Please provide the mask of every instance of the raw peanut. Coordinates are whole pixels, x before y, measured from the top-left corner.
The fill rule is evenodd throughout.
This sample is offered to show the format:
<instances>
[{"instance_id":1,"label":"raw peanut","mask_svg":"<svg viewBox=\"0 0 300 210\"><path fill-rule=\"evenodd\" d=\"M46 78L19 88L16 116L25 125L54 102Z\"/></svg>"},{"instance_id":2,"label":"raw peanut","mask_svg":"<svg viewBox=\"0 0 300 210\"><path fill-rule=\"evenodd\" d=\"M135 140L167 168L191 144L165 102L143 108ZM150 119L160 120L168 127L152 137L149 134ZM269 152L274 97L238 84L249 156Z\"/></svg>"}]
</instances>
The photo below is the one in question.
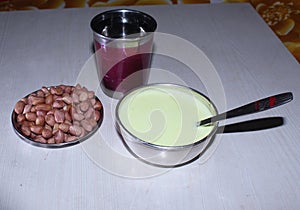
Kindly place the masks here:
<instances>
[{"instance_id":1,"label":"raw peanut","mask_svg":"<svg viewBox=\"0 0 300 210\"><path fill-rule=\"evenodd\" d=\"M79 121L73 121L73 124L71 125L75 125L80 127L81 126Z\"/></svg>"},{"instance_id":2,"label":"raw peanut","mask_svg":"<svg viewBox=\"0 0 300 210\"><path fill-rule=\"evenodd\" d=\"M68 133L64 133L64 140L65 142L68 137L70 135Z\"/></svg>"},{"instance_id":3,"label":"raw peanut","mask_svg":"<svg viewBox=\"0 0 300 210\"><path fill-rule=\"evenodd\" d=\"M33 132L33 133L38 135L42 134L43 128L42 126L35 125L30 127L31 132Z\"/></svg>"},{"instance_id":4,"label":"raw peanut","mask_svg":"<svg viewBox=\"0 0 300 210\"><path fill-rule=\"evenodd\" d=\"M74 136L72 136L68 135L66 139L65 137L65 142L69 142L74 141L78 139L78 137Z\"/></svg>"},{"instance_id":5,"label":"raw peanut","mask_svg":"<svg viewBox=\"0 0 300 210\"><path fill-rule=\"evenodd\" d=\"M91 99L95 97L95 95L94 91L88 91L88 98Z\"/></svg>"},{"instance_id":6,"label":"raw peanut","mask_svg":"<svg viewBox=\"0 0 300 210\"><path fill-rule=\"evenodd\" d=\"M59 144L57 143L63 143L64 141L64 135L63 131L59 130L57 130L59 131L55 133L54 137L55 143Z\"/></svg>"},{"instance_id":7,"label":"raw peanut","mask_svg":"<svg viewBox=\"0 0 300 210\"><path fill-rule=\"evenodd\" d=\"M39 136L41 135L37 136L33 139L37 142L42 143L47 143L47 140L41 136Z\"/></svg>"},{"instance_id":8,"label":"raw peanut","mask_svg":"<svg viewBox=\"0 0 300 210\"><path fill-rule=\"evenodd\" d=\"M45 103L45 98L44 97L30 96L28 98L28 103L34 105L41 104Z\"/></svg>"},{"instance_id":9,"label":"raw peanut","mask_svg":"<svg viewBox=\"0 0 300 210\"><path fill-rule=\"evenodd\" d=\"M52 137L48 139L47 143L50 144L55 144L55 142L54 137Z\"/></svg>"},{"instance_id":10,"label":"raw peanut","mask_svg":"<svg viewBox=\"0 0 300 210\"><path fill-rule=\"evenodd\" d=\"M45 124L44 129L47 129L51 131L52 133L52 127L47 124Z\"/></svg>"},{"instance_id":11,"label":"raw peanut","mask_svg":"<svg viewBox=\"0 0 300 210\"><path fill-rule=\"evenodd\" d=\"M88 91L88 89L87 88L83 86L81 89L81 91L83 91L87 93Z\"/></svg>"},{"instance_id":12,"label":"raw peanut","mask_svg":"<svg viewBox=\"0 0 300 210\"><path fill-rule=\"evenodd\" d=\"M55 109L51 109L51 110L47 112L47 115L54 115L54 113Z\"/></svg>"},{"instance_id":13,"label":"raw peanut","mask_svg":"<svg viewBox=\"0 0 300 210\"><path fill-rule=\"evenodd\" d=\"M35 139L37 135L36 134L31 132L30 137L30 138L34 140Z\"/></svg>"},{"instance_id":14,"label":"raw peanut","mask_svg":"<svg viewBox=\"0 0 300 210\"><path fill-rule=\"evenodd\" d=\"M45 118L46 123L50 126L53 127L55 123L55 120L54 115L50 114L48 115L46 115Z\"/></svg>"},{"instance_id":15,"label":"raw peanut","mask_svg":"<svg viewBox=\"0 0 300 210\"><path fill-rule=\"evenodd\" d=\"M81 101L82 102L87 100L88 98L88 94L85 92L81 92L79 96L79 101Z\"/></svg>"},{"instance_id":16,"label":"raw peanut","mask_svg":"<svg viewBox=\"0 0 300 210\"><path fill-rule=\"evenodd\" d=\"M45 122L45 118L41 116L37 116L35 122L36 125L44 126Z\"/></svg>"},{"instance_id":17,"label":"raw peanut","mask_svg":"<svg viewBox=\"0 0 300 210\"><path fill-rule=\"evenodd\" d=\"M101 117L101 113L100 112L96 110L94 113L94 119L98 122L99 121Z\"/></svg>"},{"instance_id":18,"label":"raw peanut","mask_svg":"<svg viewBox=\"0 0 300 210\"><path fill-rule=\"evenodd\" d=\"M82 120L81 123L82 127L88 132L92 131L93 127L88 120Z\"/></svg>"},{"instance_id":19,"label":"raw peanut","mask_svg":"<svg viewBox=\"0 0 300 210\"><path fill-rule=\"evenodd\" d=\"M88 102L86 101L85 101L79 104L79 106L80 110L84 112L86 112L89 108L90 106Z\"/></svg>"},{"instance_id":20,"label":"raw peanut","mask_svg":"<svg viewBox=\"0 0 300 210\"><path fill-rule=\"evenodd\" d=\"M26 118L24 114L19 114L18 116L17 114L17 119L16 119L18 123L20 123L26 120Z\"/></svg>"},{"instance_id":21,"label":"raw peanut","mask_svg":"<svg viewBox=\"0 0 300 210\"><path fill-rule=\"evenodd\" d=\"M81 112L80 105L79 103L76 107L75 105L76 113L81 114L85 113L82 111Z\"/></svg>"},{"instance_id":22,"label":"raw peanut","mask_svg":"<svg viewBox=\"0 0 300 210\"><path fill-rule=\"evenodd\" d=\"M91 118L91 119L88 120L92 127L95 128L93 127L97 126L97 121L96 120Z\"/></svg>"},{"instance_id":23,"label":"raw peanut","mask_svg":"<svg viewBox=\"0 0 300 210\"><path fill-rule=\"evenodd\" d=\"M40 111L36 111L36 115L38 116L45 117L47 113L46 111L38 110Z\"/></svg>"},{"instance_id":24,"label":"raw peanut","mask_svg":"<svg viewBox=\"0 0 300 210\"><path fill-rule=\"evenodd\" d=\"M79 113L74 113L73 115L73 119L79 121L83 120L84 119L84 115Z\"/></svg>"},{"instance_id":25,"label":"raw peanut","mask_svg":"<svg viewBox=\"0 0 300 210\"><path fill-rule=\"evenodd\" d=\"M75 103L75 104L81 102L79 100L79 96L75 93L73 92L71 96L72 98L72 102Z\"/></svg>"},{"instance_id":26,"label":"raw peanut","mask_svg":"<svg viewBox=\"0 0 300 210\"><path fill-rule=\"evenodd\" d=\"M53 127L52 134L54 135L58 132L59 128L59 124L57 123L55 123Z\"/></svg>"},{"instance_id":27,"label":"raw peanut","mask_svg":"<svg viewBox=\"0 0 300 210\"><path fill-rule=\"evenodd\" d=\"M54 101L62 101L63 97L58 95L54 95L53 97Z\"/></svg>"},{"instance_id":28,"label":"raw peanut","mask_svg":"<svg viewBox=\"0 0 300 210\"><path fill-rule=\"evenodd\" d=\"M54 112L54 117L56 122L59 123L63 123L64 121L64 111L62 111L58 109L57 108Z\"/></svg>"},{"instance_id":29,"label":"raw peanut","mask_svg":"<svg viewBox=\"0 0 300 210\"><path fill-rule=\"evenodd\" d=\"M97 110L101 110L102 109L102 105L100 101L96 101L95 106L94 104L94 109Z\"/></svg>"},{"instance_id":30,"label":"raw peanut","mask_svg":"<svg viewBox=\"0 0 300 210\"><path fill-rule=\"evenodd\" d=\"M49 93L49 91L47 87L42 87L41 90L45 93L43 94L48 95Z\"/></svg>"},{"instance_id":31,"label":"raw peanut","mask_svg":"<svg viewBox=\"0 0 300 210\"><path fill-rule=\"evenodd\" d=\"M23 103L27 104L27 100L29 99L25 98L21 98L20 101L25 102Z\"/></svg>"},{"instance_id":32,"label":"raw peanut","mask_svg":"<svg viewBox=\"0 0 300 210\"><path fill-rule=\"evenodd\" d=\"M65 93L69 93L67 94L71 93L72 90L72 86L66 86L65 91Z\"/></svg>"},{"instance_id":33,"label":"raw peanut","mask_svg":"<svg viewBox=\"0 0 300 210\"><path fill-rule=\"evenodd\" d=\"M63 90L62 86L59 86L55 88L55 94L58 95L62 95L64 92L64 88Z\"/></svg>"},{"instance_id":34,"label":"raw peanut","mask_svg":"<svg viewBox=\"0 0 300 210\"><path fill-rule=\"evenodd\" d=\"M70 126L73 125L71 121L65 120L64 123Z\"/></svg>"},{"instance_id":35,"label":"raw peanut","mask_svg":"<svg viewBox=\"0 0 300 210\"><path fill-rule=\"evenodd\" d=\"M28 104L26 104L23 111L23 114L27 114L25 113L30 112L32 105Z\"/></svg>"},{"instance_id":36,"label":"raw peanut","mask_svg":"<svg viewBox=\"0 0 300 210\"><path fill-rule=\"evenodd\" d=\"M50 89L51 94L56 95L62 95L63 93L63 89L60 87L51 86Z\"/></svg>"},{"instance_id":37,"label":"raw peanut","mask_svg":"<svg viewBox=\"0 0 300 210\"><path fill-rule=\"evenodd\" d=\"M90 101L90 103L93 107L95 105L96 101L96 99L95 98L91 98Z\"/></svg>"},{"instance_id":38,"label":"raw peanut","mask_svg":"<svg viewBox=\"0 0 300 210\"><path fill-rule=\"evenodd\" d=\"M81 85L80 84L76 84L75 89L81 89Z\"/></svg>"},{"instance_id":39,"label":"raw peanut","mask_svg":"<svg viewBox=\"0 0 300 210\"><path fill-rule=\"evenodd\" d=\"M35 106L36 111L50 111L52 109L51 105L47 104L39 104Z\"/></svg>"},{"instance_id":40,"label":"raw peanut","mask_svg":"<svg viewBox=\"0 0 300 210\"><path fill-rule=\"evenodd\" d=\"M69 111L70 115L73 116L74 114L75 112L76 114L76 110L74 106L71 106L70 110Z\"/></svg>"},{"instance_id":41,"label":"raw peanut","mask_svg":"<svg viewBox=\"0 0 300 210\"><path fill-rule=\"evenodd\" d=\"M83 127L79 127L81 128L81 136L80 134L79 138L84 137L87 133Z\"/></svg>"},{"instance_id":42,"label":"raw peanut","mask_svg":"<svg viewBox=\"0 0 300 210\"><path fill-rule=\"evenodd\" d=\"M94 113L94 109L91 107L84 113L85 119L88 119L92 117Z\"/></svg>"},{"instance_id":43,"label":"raw peanut","mask_svg":"<svg viewBox=\"0 0 300 210\"><path fill-rule=\"evenodd\" d=\"M45 95L45 94L42 90L38 90L36 93L37 97L42 97L42 99Z\"/></svg>"},{"instance_id":44,"label":"raw peanut","mask_svg":"<svg viewBox=\"0 0 300 210\"><path fill-rule=\"evenodd\" d=\"M35 107L36 106L32 106L30 110L30 112L36 112L37 111Z\"/></svg>"},{"instance_id":45,"label":"raw peanut","mask_svg":"<svg viewBox=\"0 0 300 210\"><path fill-rule=\"evenodd\" d=\"M25 118L29 121L33 121L32 122L36 121L37 115L36 117L36 113L32 112L29 112L25 114Z\"/></svg>"},{"instance_id":46,"label":"raw peanut","mask_svg":"<svg viewBox=\"0 0 300 210\"><path fill-rule=\"evenodd\" d=\"M34 122L30 121L26 121L28 120L24 121L23 120L22 125L27 126L29 127L34 126Z\"/></svg>"},{"instance_id":47,"label":"raw peanut","mask_svg":"<svg viewBox=\"0 0 300 210\"><path fill-rule=\"evenodd\" d=\"M52 130L45 128L44 130L43 128L42 135L43 137L47 139L51 138L52 136Z\"/></svg>"},{"instance_id":48,"label":"raw peanut","mask_svg":"<svg viewBox=\"0 0 300 210\"><path fill-rule=\"evenodd\" d=\"M69 112L66 111L64 114L66 115L64 117L66 121L72 122L72 118Z\"/></svg>"},{"instance_id":49,"label":"raw peanut","mask_svg":"<svg viewBox=\"0 0 300 210\"><path fill-rule=\"evenodd\" d=\"M54 95L50 94L46 96L45 101L46 104L52 104L53 102L53 96Z\"/></svg>"},{"instance_id":50,"label":"raw peanut","mask_svg":"<svg viewBox=\"0 0 300 210\"><path fill-rule=\"evenodd\" d=\"M57 86L60 87L63 91L64 93L65 91L66 85L60 84L62 85Z\"/></svg>"},{"instance_id":51,"label":"raw peanut","mask_svg":"<svg viewBox=\"0 0 300 210\"><path fill-rule=\"evenodd\" d=\"M65 105L63 108L64 111L69 112L70 108L71 110L72 105L68 104L69 105Z\"/></svg>"},{"instance_id":52,"label":"raw peanut","mask_svg":"<svg viewBox=\"0 0 300 210\"><path fill-rule=\"evenodd\" d=\"M71 96L68 94L69 95L63 96L62 100L67 104L72 104L73 101Z\"/></svg>"},{"instance_id":53,"label":"raw peanut","mask_svg":"<svg viewBox=\"0 0 300 210\"><path fill-rule=\"evenodd\" d=\"M22 133L26 136L30 136L31 132L30 127L25 125L22 125L21 128Z\"/></svg>"},{"instance_id":54,"label":"raw peanut","mask_svg":"<svg viewBox=\"0 0 300 210\"><path fill-rule=\"evenodd\" d=\"M57 100L53 102L52 107L55 108L59 108L57 109L62 108L63 108L65 104L63 101Z\"/></svg>"},{"instance_id":55,"label":"raw peanut","mask_svg":"<svg viewBox=\"0 0 300 210\"><path fill-rule=\"evenodd\" d=\"M80 126L75 125L71 125L73 126L70 126L69 130L70 134L71 134L78 137L79 136L82 134L82 130Z\"/></svg>"},{"instance_id":56,"label":"raw peanut","mask_svg":"<svg viewBox=\"0 0 300 210\"><path fill-rule=\"evenodd\" d=\"M23 112L25 106L25 102L21 101L18 101L15 106L14 109L14 111L18 114L24 113Z\"/></svg>"},{"instance_id":57,"label":"raw peanut","mask_svg":"<svg viewBox=\"0 0 300 210\"><path fill-rule=\"evenodd\" d=\"M70 125L65 123L61 123L60 125L59 123L59 129L64 132L67 133L69 130Z\"/></svg>"}]
</instances>

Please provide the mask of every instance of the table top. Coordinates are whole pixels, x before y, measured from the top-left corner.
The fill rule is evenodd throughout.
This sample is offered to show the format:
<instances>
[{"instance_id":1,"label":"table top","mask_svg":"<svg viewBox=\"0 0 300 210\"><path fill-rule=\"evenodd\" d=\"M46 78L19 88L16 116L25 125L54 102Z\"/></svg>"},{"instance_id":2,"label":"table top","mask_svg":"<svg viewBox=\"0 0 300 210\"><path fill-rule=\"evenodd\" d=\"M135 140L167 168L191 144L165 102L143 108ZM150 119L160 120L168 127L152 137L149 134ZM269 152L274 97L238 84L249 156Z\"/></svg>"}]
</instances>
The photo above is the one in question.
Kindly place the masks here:
<instances>
[{"instance_id":1,"label":"table top","mask_svg":"<svg viewBox=\"0 0 300 210\"><path fill-rule=\"evenodd\" d=\"M219 111L224 111L252 101L282 92L292 92L295 98L291 103L268 111L228 120L224 124L247 121L259 118L283 117L285 123L281 126L257 131L225 133L218 134L216 143L205 159L201 158L183 166L167 170L143 165L128 154L114 128L114 110L117 100L108 98L97 88L97 96L103 101L105 113L103 124L97 132L102 138L87 140L81 144L61 149L48 149L36 147L23 141L15 134L11 122L11 113L16 102L25 95L41 87L62 84L74 84L81 81L94 87L95 80L85 76L93 64L92 35L89 23L94 15L110 8L90 8L78 9L6 12L0 13L0 84L2 88L0 95L0 117L1 121L0 156L0 209L249 209L299 209L300 205L300 135L298 127L300 120L300 107L298 101L300 94L299 78L300 74L298 63L249 4L214 4L205 5L148 6L132 7L152 15L158 22L156 49L152 62L153 70L150 82L182 82L211 96L216 101ZM188 65L199 62L200 67Z\"/></svg>"}]
</instances>

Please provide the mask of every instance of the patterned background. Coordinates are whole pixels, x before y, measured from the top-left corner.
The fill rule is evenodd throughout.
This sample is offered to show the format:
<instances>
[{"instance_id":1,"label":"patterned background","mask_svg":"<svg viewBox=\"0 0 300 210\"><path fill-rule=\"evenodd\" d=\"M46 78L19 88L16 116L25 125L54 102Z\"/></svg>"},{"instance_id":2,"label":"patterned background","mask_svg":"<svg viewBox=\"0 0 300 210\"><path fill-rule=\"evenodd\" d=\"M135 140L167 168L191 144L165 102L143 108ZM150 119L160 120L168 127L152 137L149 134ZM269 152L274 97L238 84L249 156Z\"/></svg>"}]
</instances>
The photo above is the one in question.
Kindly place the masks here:
<instances>
[{"instance_id":1,"label":"patterned background","mask_svg":"<svg viewBox=\"0 0 300 210\"><path fill-rule=\"evenodd\" d=\"M234 3L247 2L251 4L270 27L283 43L300 63L300 0L0 0L0 11L28 10L49 9L74 8L91 7L114 6L144 5L155 5L166 4L170 5L175 4L188 4L211 3Z\"/></svg>"}]
</instances>

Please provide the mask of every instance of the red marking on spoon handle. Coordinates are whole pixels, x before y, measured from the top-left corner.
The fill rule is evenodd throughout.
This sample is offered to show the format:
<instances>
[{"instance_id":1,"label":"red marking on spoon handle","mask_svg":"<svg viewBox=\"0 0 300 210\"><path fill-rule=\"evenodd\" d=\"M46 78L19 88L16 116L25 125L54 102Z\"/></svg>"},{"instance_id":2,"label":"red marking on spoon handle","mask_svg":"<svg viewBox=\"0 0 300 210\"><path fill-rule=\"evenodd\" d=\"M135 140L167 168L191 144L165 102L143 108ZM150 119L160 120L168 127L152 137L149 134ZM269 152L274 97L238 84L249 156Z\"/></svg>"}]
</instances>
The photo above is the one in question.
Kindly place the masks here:
<instances>
[{"instance_id":1,"label":"red marking on spoon handle","mask_svg":"<svg viewBox=\"0 0 300 210\"><path fill-rule=\"evenodd\" d=\"M286 103L292 100L293 98L293 97L292 93L288 92L289 93L284 93L273 96L263 99L259 100L255 102L254 101L254 106L256 111L261 111L278 106Z\"/></svg>"},{"instance_id":2,"label":"red marking on spoon handle","mask_svg":"<svg viewBox=\"0 0 300 210\"><path fill-rule=\"evenodd\" d=\"M274 107L276 103L276 97L270 97L269 101L269 105L270 107Z\"/></svg>"}]
</instances>

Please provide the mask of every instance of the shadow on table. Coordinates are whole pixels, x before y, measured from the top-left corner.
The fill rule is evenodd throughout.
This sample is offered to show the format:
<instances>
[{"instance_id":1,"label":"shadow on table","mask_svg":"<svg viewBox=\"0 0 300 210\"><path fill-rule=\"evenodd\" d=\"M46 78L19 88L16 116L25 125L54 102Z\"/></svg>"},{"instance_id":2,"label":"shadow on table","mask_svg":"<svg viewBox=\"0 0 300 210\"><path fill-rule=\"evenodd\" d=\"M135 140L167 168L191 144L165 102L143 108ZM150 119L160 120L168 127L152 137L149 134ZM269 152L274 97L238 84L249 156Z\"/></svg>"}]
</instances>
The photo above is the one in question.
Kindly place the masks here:
<instances>
[{"instance_id":1,"label":"shadow on table","mask_svg":"<svg viewBox=\"0 0 300 210\"><path fill-rule=\"evenodd\" d=\"M282 117L268 117L266 118L261 118L232 124L221 126L220 126L215 134L237 133L244 132L250 132L262 130L269 129L281 126L284 124L284 118ZM206 148L197 156L191 160L179 166L181 166L189 164L193 162L203 155L213 142L213 139Z\"/></svg>"}]
</instances>

